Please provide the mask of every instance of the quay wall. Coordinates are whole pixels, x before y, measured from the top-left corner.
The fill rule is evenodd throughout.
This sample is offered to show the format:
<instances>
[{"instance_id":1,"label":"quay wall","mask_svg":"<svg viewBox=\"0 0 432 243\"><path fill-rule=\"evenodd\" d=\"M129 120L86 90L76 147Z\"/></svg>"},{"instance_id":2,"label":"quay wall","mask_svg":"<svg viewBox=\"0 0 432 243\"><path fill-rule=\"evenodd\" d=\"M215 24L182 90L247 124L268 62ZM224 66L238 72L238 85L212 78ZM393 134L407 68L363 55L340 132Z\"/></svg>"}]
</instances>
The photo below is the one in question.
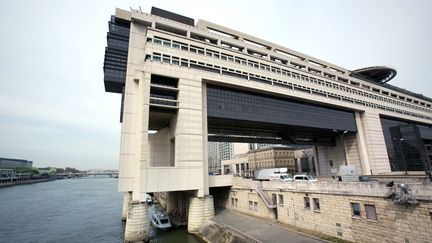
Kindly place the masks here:
<instances>
[{"instance_id":1,"label":"quay wall","mask_svg":"<svg viewBox=\"0 0 432 243\"><path fill-rule=\"evenodd\" d=\"M420 183L410 185L412 198L418 201L417 205L407 204L398 204L389 198L393 192L391 188L376 182L357 182L353 183L333 182L300 183L296 182L285 183L273 182L262 182L263 193L276 205L275 209L268 208L263 200L256 191L257 181L235 177L225 206L230 209L256 217L275 219L282 223L318 232L345 240L356 242L431 242L432 237L432 184L425 185ZM355 204L361 211L355 215L353 211Z\"/></svg>"},{"instance_id":2,"label":"quay wall","mask_svg":"<svg viewBox=\"0 0 432 243\"><path fill-rule=\"evenodd\" d=\"M5 187L13 186L18 185L31 184L35 183L51 181L56 180L54 179L37 179L33 180L17 181L12 182L8 182L0 183L0 188Z\"/></svg>"}]
</instances>

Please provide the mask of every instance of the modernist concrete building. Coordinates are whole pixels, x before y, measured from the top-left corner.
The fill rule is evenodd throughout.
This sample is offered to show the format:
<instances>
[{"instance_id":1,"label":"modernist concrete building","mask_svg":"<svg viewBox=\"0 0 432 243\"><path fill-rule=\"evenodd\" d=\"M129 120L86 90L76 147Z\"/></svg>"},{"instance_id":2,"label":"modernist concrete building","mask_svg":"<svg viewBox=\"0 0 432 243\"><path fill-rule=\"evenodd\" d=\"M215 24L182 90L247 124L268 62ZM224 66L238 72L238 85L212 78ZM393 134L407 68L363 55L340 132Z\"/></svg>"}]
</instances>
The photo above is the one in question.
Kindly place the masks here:
<instances>
[{"instance_id":1,"label":"modernist concrete building","mask_svg":"<svg viewBox=\"0 0 432 243\"><path fill-rule=\"evenodd\" d=\"M189 208L189 231L194 232L205 218L212 215L212 199L209 195L210 181L208 174L207 141L285 144L308 144L314 146L316 153L316 171L323 176L331 176L331 168L344 164L355 165L360 173L365 175L389 173L400 171L428 171L430 167L430 155L427 151L432 142L432 99L388 84L397 73L394 69L383 67L373 67L353 71L250 35L202 20L195 23L194 19L153 8L150 14L137 10L128 11L117 9L110 21L104 67L105 91L122 94L120 118L122 123L119 177L119 190L127 193L126 202L131 195L126 231L127 240L147 238L143 219L147 217L144 201L148 192L185 192L192 197L190 203L177 203Z\"/></svg>"}]
</instances>

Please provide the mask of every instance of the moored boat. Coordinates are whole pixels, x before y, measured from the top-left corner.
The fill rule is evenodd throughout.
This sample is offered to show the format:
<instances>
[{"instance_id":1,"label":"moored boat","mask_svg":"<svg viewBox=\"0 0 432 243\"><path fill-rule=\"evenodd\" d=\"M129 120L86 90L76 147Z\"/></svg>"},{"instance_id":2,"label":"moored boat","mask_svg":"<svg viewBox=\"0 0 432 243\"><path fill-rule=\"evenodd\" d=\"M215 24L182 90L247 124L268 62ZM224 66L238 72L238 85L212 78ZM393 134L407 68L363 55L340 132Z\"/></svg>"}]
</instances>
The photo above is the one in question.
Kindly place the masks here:
<instances>
[{"instance_id":1,"label":"moored boat","mask_svg":"<svg viewBox=\"0 0 432 243\"><path fill-rule=\"evenodd\" d=\"M165 230L171 228L172 226L171 222L169 217L160 206L160 205L157 204L150 207L150 221L153 226L159 229Z\"/></svg>"}]
</instances>

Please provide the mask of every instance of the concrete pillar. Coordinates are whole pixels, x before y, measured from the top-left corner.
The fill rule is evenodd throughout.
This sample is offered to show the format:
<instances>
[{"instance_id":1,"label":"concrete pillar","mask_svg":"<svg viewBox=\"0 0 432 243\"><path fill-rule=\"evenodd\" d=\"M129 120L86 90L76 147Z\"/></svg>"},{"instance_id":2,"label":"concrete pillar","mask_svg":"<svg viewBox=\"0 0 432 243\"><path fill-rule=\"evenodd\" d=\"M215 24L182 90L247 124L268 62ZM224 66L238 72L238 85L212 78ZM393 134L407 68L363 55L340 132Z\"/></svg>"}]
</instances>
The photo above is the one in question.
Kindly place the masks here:
<instances>
[{"instance_id":1,"label":"concrete pillar","mask_svg":"<svg viewBox=\"0 0 432 243\"><path fill-rule=\"evenodd\" d=\"M125 242L136 242L147 241L149 237L149 228L150 230L149 221L149 213L148 206L146 202L132 201L129 205L128 214L126 223L125 234L124 238Z\"/></svg>"},{"instance_id":2,"label":"concrete pillar","mask_svg":"<svg viewBox=\"0 0 432 243\"><path fill-rule=\"evenodd\" d=\"M122 212L122 220L124 220L124 222L127 218L129 203L131 202L132 196L132 192L125 192L124 195L123 207Z\"/></svg>"},{"instance_id":3,"label":"concrete pillar","mask_svg":"<svg viewBox=\"0 0 432 243\"><path fill-rule=\"evenodd\" d=\"M362 171L363 175L369 175L371 174L371 170L368 152L367 149L362 120L361 116L359 112L355 112L355 116L356 124L358 132L357 132L356 136L358 147L361 164Z\"/></svg>"},{"instance_id":4,"label":"concrete pillar","mask_svg":"<svg viewBox=\"0 0 432 243\"><path fill-rule=\"evenodd\" d=\"M196 233L199 229L199 228L204 222L207 219L213 218L215 216L213 195L207 195L204 197L192 197L190 201L189 209L188 222L188 232L191 233Z\"/></svg>"},{"instance_id":5,"label":"concrete pillar","mask_svg":"<svg viewBox=\"0 0 432 243\"><path fill-rule=\"evenodd\" d=\"M204 197L192 197L190 200L189 210L188 219L188 232L190 233L194 233L198 232L199 228L202 224L204 221Z\"/></svg>"},{"instance_id":6,"label":"concrete pillar","mask_svg":"<svg viewBox=\"0 0 432 243\"><path fill-rule=\"evenodd\" d=\"M215 216L214 203L213 196L211 195L206 195L204 199L204 220L207 219L213 218Z\"/></svg>"},{"instance_id":7,"label":"concrete pillar","mask_svg":"<svg viewBox=\"0 0 432 243\"><path fill-rule=\"evenodd\" d=\"M367 160L365 160L365 174L373 174L387 173L391 171L388 155L383 132L381 124L380 116L378 113L370 111L371 112L366 111L360 115L364 136L365 145L367 153L361 153L363 154L367 154L370 168L370 172L368 173L368 169ZM364 150L364 148L361 149Z\"/></svg>"}]
</instances>

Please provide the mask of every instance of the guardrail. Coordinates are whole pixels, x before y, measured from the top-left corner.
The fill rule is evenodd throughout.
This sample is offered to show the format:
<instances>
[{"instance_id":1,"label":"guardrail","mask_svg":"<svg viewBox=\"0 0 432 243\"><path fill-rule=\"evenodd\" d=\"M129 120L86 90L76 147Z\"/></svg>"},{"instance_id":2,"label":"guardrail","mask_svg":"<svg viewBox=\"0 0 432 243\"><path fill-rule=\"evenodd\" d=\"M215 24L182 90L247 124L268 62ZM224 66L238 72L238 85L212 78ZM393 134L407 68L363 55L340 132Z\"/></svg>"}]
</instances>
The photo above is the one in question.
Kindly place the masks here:
<instances>
[{"instance_id":1,"label":"guardrail","mask_svg":"<svg viewBox=\"0 0 432 243\"><path fill-rule=\"evenodd\" d=\"M226 227L235 234L236 234L241 237L245 239L250 242L255 243L263 243L263 242L253 237L238 230L230 226L225 224L225 228Z\"/></svg>"}]
</instances>

